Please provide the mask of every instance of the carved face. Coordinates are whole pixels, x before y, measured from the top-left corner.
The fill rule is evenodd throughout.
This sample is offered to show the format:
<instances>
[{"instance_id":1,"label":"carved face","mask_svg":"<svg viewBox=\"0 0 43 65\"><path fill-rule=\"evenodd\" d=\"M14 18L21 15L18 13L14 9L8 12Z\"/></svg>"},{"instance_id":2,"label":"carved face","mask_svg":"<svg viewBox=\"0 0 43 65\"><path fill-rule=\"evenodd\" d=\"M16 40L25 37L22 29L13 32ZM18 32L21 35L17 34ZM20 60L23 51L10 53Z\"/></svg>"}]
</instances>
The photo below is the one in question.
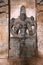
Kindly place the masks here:
<instances>
[{"instance_id":1,"label":"carved face","mask_svg":"<svg viewBox=\"0 0 43 65\"><path fill-rule=\"evenodd\" d=\"M20 18L23 22L26 18L26 11L25 6L22 6L20 10Z\"/></svg>"},{"instance_id":2,"label":"carved face","mask_svg":"<svg viewBox=\"0 0 43 65\"><path fill-rule=\"evenodd\" d=\"M34 17L32 16L31 15L31 20L34 21Z\"/></svg>"}]
</instances>

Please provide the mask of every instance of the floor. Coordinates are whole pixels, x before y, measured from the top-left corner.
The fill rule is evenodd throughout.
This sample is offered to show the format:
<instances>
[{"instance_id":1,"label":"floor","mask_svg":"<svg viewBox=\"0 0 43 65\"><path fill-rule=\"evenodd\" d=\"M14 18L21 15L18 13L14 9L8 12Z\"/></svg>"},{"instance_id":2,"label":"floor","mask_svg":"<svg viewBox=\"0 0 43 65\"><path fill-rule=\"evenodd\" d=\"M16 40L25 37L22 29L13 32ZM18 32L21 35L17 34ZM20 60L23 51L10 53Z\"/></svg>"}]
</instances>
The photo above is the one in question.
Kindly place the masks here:
<instances>
[{"instance_id":1,"label":"floor","mask_svg":"<svg viewBox=\"0 0 43 65\"><path fill-rule=\"evenodd\" d=\"M6 58L0 58L0 65L21 65L19 61L19 59L14 60L13 58L8 58L10 59ZM41 55L35 58L30 58L32 59L27 58L27 64L25 65L43 65L43 57ZM6 52L4 52L4 56L5 54L6 55ZM6 56L5 56L5 57L6 57Z\"/></svg>"}]
</instances>

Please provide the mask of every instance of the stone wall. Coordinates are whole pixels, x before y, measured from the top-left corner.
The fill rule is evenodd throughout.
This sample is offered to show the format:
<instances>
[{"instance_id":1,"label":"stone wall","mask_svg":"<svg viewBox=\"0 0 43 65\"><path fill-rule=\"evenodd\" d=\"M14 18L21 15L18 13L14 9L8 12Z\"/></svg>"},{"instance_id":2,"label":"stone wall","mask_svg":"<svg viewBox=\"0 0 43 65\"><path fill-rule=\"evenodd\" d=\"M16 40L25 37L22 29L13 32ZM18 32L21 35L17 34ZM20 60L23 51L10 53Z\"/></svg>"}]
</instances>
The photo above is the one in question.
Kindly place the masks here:
<instances>
[{"instance_id":1,"label":"stone wall","mask_svg":"<svg viewBox=\"0 0 43 65\"><path fill-rule=\"evenodd\" d=\"M2 14L2 16L0 13L0 58L4 58L8 56L7 52L8 48L8 21L6 17L7 15L6 14ZM3 53L6 51L5 56Z\"/></svg>"},{"instance_id":2,"label":"stone wall","mask_svg":"<svg viewBox=\"0 0 43 65\"><path fill-rule=\"evenodd\" d=\"M0 57L2 58L2 57L8 57L8 15L4 13L4 14L0 14ZM12 17L17 18L19 14L18 12L20 11L20 7L21 7L21 5L25 5L27 9L27 16L31 16L32 15L35 16L36 13L35 12L36 9L34 8L35 7L35 4L33 4L35 2L34 0L32 1L32 0L25 0L25 1L23 0L23 2L20 2L20 0L18 0L18 2L17 2L17 0L16 1L14 0L14 2L11 0L11 19ZM38 36L38 49L40 53L42 53L43 54L43 30L42 30L43 29L43 22L40 21L43 21L43 15L41 15L37 17L39 19L37 20L37 36ZM5 11L6 10L6 12L8 12L8 8L2 8L2 10L1 11L3 11L4 10ZM4 56L2 56L2 55L4 51L7 51ZM41 7L39 8L39 6L38 7L39 10ZM40 18L42 18L41 20ZM15 15L17 15L15 16ZM17 3L16 2L17 2ZM19 3L18 3L19 2ZM28 4L29 3L29 4ZM15 6L16 5L16 6ZM42 8L43 9L43 8ZM34 11L34 12L33 12ZM39 14L38 14L39 15ZM41 17L42 16L42 17Z\"/></svg>"}]
</instances>

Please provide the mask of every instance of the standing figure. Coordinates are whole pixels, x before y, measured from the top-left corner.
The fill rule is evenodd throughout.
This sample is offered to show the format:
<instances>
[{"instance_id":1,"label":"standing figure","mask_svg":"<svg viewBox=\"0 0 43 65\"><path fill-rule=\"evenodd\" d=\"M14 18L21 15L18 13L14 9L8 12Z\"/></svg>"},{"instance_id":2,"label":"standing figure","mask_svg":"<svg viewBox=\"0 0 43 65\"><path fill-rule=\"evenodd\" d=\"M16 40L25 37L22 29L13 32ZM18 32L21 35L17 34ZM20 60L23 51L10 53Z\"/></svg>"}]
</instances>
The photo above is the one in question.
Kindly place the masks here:
<instances>
[{"instance_id":1,"label":"standing figure","mask_svg":"<svg viewBox=\"0 0 43 65\"><path fill-rule=\"evenodd\" d=\"M22 60L21 65L27 65L25 62L27 57L31 57L35 55L34 50L35 52L36 46L36 42L35 44L36 40L35 37L36 39L36 31L37 33L36 28L36 24L33 17L30 17L30 18L26 16L26 10L25 6L21 6L20 12L20 16L17 18L12 20L14 20L14 21L13 25L14 29L15 30L11 31L15 39L17 39L15 38L19 39L19 53L18 54L19 58L23 59L21 60L21 62ZM10 30L12 30L12 25L10 25ZM14 43L15 43L15 42L14 41Z\"/></svg>"}]
</instances>

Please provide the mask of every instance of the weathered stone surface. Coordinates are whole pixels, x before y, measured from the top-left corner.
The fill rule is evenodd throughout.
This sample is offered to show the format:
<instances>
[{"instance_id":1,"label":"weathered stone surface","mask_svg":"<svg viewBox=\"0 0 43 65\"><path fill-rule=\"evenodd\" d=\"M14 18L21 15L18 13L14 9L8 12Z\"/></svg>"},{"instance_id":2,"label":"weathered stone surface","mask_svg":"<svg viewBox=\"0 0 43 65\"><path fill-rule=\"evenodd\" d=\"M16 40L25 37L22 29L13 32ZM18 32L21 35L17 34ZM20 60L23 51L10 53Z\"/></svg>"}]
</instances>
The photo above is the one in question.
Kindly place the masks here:
<instances>
[{"instance_id":1,"label":"weathered stone surface","mask_svg":"<svg viewBox=\"0 0 43 65\"><path fill-rule=\"evenodd\" d=\"M6 21L5 24L3 20L3 25L2 24L1 20L0 19L1 24L0 22L0 47L1 45L0 50L0 58L7 58L8 56L8 52L7 54L8 50L5 49L8 48L7 45L8 37L7 39L8 32L5 31L9 31L8 30L7 26L3 26L4 25L8 24L7 23ZM37 29L38 41L38 50L41 56L43 57L43 17L40 16L39 15L38 18L39 16L38 23L39 21L41 22L39 25L39 22L38 24L37 27L38 25ZM8 59L0 59L0 65L16 65L19 63L15 64L14 60L15 61L16 60L12 59L11 58L8 62ZM43 58L36 58L38 59L34 58L36 59L32 59L31 62L30 61L29 59L28 62L30 62L29 64L32 65L43 65ZM19 9L15 10L17 8L17 4L16 6L14 4L16 3L12 2L12 7L11 5L12 9L11 11L12 11L14 15L14 10L17 11ZM40 9L43 10L43 6L38 6L38 12ZM26 3L25 1L25 6L33 8L33 4L32 7L30 5L26 4ZM0 14L0 18L4 19L1 17L3 16L5 16ZM41 20L40 17L42 18L42 22L41 21ZM21 6L21 2L20 5L18 8ZM10 16L15 17L13 15ZM5 8L4 12L6 10ZM2 9L1 12L3 9L2 7ZM13 7L14 5L15 7ZM6 0L4 0L4 1L5 1ZM12 1L13 1L14 0L12 0ZM15 1L16 1L17 0L15 0ZM28 0L26 0L26 1L27 1ZM30 0L30 1L31 1L32 0ZM22 2L22 4L23 4L23 3ZM0 5L1 5L1 4L0 3ZM31 10L30 9L30 11L31 11ZM17 12L16 11L16 13L17 13ZM4 46L3 47L3 45L4 45ZM18 59L17 58L17 60L18 60ZM39 20L39 19L40 19L40 20Z\"/></svg>"}]
</instances>

